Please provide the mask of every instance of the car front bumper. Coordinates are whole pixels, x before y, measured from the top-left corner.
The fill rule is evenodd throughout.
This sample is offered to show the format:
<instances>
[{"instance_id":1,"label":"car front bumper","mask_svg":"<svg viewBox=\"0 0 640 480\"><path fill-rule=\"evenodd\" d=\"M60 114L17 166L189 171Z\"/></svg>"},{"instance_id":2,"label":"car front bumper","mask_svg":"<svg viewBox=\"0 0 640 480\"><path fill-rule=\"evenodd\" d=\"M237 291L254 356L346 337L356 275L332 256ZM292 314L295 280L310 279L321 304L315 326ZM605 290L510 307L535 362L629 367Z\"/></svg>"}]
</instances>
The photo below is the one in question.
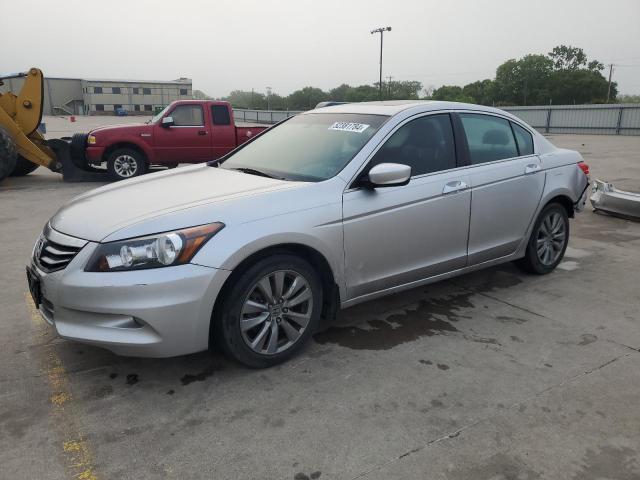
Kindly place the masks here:
<instances>
[{"instance_id":1,"label":"car front bumper","mask_svg":"<svg viewBox=\"0 0 640 480\"><path fill-rule=\"evenodd\" d=\"M103 162L103 156L106 148L103 146L87 146L85 152L85 156L86 160L89 165L98 166Z\"/></svg>"},{"instance_id":2,"label":"car front bumper","mask_svg":"<svg viewBox=\"0 0 640 480\"><path fill-rule=\"evenodd\" d=\"M42 295L40 313L47 322L53 326L62 338L101 346L120 355L148 357L168 357L198 352L208 348L210 322L215 300L231 271L190 264L172 267L124 272L86 272L82 269L98 244L88 243L64 270L46 274L33 260L30 266L39 276Z\"/></svg>"}]
</instances>

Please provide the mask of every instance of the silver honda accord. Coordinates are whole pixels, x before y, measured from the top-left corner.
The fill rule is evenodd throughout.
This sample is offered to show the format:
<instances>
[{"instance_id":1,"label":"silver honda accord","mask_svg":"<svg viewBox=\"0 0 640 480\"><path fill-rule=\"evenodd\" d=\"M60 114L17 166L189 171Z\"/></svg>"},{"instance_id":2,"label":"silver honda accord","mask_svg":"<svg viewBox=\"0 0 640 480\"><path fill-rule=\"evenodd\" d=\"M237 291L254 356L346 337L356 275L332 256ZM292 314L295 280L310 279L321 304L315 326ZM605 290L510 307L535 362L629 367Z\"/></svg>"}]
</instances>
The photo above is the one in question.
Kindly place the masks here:
<instances>
[{"instance_id":1,"label":"silver honda accord","mask_svg":"<svg viewBox=\"0 0 640 480\"><path fill-rule=\"evenodd\" d=\"M584 207L589 171L578 152L558 149L523 121L498 109L458 103L403 101L336 105L306 112L276 125L218 161L144 176L99 188L71 200L52 217L37 240L27 272L30 290L42 315L63 338L98 345L123 355L166 357L201 351L215 344L238 361L251 367L266 367L283 361L304 347L322 318L332 317L337 309L511 260L534 275L550 273L562 259L569 239L569 218Z\"/></svg>"}]
</instances>

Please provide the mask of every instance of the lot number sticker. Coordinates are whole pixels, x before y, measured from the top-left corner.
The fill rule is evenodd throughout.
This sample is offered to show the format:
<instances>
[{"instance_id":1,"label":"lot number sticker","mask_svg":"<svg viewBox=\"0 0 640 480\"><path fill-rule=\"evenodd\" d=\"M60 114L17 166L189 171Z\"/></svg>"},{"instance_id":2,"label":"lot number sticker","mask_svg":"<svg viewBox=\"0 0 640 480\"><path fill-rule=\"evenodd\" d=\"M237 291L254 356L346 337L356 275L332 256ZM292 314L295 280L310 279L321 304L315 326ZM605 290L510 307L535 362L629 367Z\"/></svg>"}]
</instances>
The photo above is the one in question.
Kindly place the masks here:
<instances>
[{"instance_id":1,"label":"lot number sticker","mask_svg":"<svg viewBox=\"0 0 640 480\"><path fill-rule=\"evenodd\" d=\"M336 122L331 126L330 125L329 130L345 131L349 132L360 133L364 132L370 125L366 124L355 123L349 122Z\"/></svg>"}]
</instances>

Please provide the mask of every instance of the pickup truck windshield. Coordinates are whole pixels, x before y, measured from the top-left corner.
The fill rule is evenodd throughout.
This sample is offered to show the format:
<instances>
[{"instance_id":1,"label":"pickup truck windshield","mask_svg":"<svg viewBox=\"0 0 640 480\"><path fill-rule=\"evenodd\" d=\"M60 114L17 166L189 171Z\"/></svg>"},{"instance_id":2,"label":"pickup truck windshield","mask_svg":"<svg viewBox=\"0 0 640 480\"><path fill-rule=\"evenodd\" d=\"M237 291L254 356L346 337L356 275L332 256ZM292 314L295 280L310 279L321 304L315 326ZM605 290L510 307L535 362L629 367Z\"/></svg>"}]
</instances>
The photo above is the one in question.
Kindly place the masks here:
<instances>
[{"instance_id":1,"label":"pickup truck windshield","mask_svg":"<svg viewBox=\"0 0 640 480\"><path fill-rule=\"evenodd\" d=\"M271 129L227 158L219 167L227 169L237 169L246 173L256 171L271 176L288 180L321 181L333 177L347 165L389 117L380 115L317 113L299 115Z\"/></svg>"}]
</instances>

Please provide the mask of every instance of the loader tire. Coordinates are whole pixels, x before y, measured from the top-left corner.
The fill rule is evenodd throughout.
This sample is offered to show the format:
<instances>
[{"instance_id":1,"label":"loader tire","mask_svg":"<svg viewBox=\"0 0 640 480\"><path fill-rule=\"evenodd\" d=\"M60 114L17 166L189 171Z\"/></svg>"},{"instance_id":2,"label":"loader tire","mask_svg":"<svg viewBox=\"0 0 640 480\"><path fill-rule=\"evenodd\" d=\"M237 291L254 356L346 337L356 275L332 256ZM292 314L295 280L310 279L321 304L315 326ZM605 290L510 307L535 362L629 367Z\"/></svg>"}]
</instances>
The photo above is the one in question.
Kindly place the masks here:
<instances>
[{"instance_id":1,"label":"loader tire","mask_svg":"<svg viewBox=\"0 0 640 480\"><path fill-rule=\"evenodd\" d=\"M1 181L12 173L16 166L18 156L16 148L12 138L11 138L6 130L0 128L0 181Z\"/></svg>"},{"instance_id":2,"label":"loader tire","mask_svg":"<svg viewBox=\"0 0 640 480\"><path fill-rule=\"evenodd\" d=\"M36 170L40 166L31 162L18 154L16 165L14 169L10 175L13 176L24 176Z\"/></svg>"}]
</instances>

